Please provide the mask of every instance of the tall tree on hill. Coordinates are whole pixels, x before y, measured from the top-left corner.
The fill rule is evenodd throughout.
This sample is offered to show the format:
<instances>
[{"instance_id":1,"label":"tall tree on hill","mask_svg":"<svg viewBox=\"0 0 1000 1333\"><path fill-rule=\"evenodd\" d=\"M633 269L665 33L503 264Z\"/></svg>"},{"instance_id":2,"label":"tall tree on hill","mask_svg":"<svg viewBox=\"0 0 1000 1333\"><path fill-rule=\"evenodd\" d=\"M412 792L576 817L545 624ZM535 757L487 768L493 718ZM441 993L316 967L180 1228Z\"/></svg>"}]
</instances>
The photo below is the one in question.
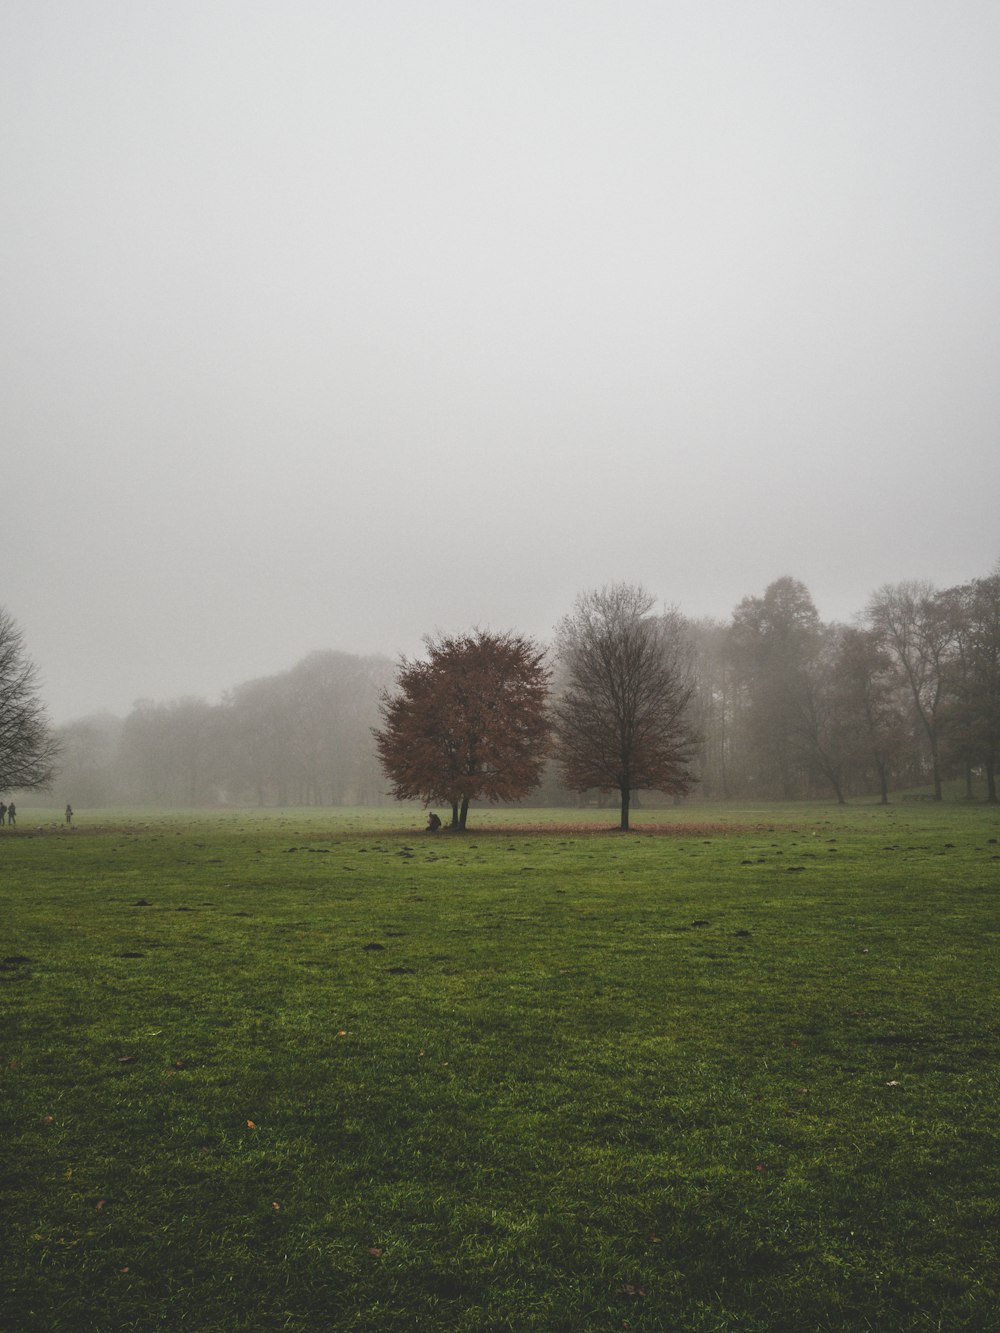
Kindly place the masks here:
<instances>
[{"instance_id":1,"label":"tall tree on hill","mask_svg":"<svg viewBox=\"0 0 1000 1333\"><path fill-rule=\"evenodd\" d=\"M689 791L696 781L690 767L698 742L689 718L692 690L687 648L679 615L653 615L654 598L639 586L619 583L582 595L557 629L557 649L566 682L554 706L557 753L566 786L575 791L616 791L620 798L620 829L628 831L632 793L644 789L679 795Z\"/></svg>"},{"instance_id":2,"label":"tall tree on hill","mask_svg":"<svg viewBox=\"0 0 1000 1333\"><path fill-rule=\"evenodd\" d=\"M517 800L532 790L541 780L550 731L546 713L549 673L544 663L544 653L533 641L520 635L477 630L465 635L427 641L428 660L401 663L394 691L383 693L380 708L383 726L373 730L378 755L396 799L418 799L451 805L453 830L465 830L470 801Z\"/></svg>"},{"instance_id":3,"label":"tall tree on hill","mask_svg":"<svg viewBox=\"0 0 1000 1333\"><path fill-rule=\"evenodd\" d=\"M19 790L44 790L50 787L60 746L51 728L43 705L38 696L36 667L25 652L22 634L14 619L0 607L0 792Z\"/></svg>"}]
</instances>

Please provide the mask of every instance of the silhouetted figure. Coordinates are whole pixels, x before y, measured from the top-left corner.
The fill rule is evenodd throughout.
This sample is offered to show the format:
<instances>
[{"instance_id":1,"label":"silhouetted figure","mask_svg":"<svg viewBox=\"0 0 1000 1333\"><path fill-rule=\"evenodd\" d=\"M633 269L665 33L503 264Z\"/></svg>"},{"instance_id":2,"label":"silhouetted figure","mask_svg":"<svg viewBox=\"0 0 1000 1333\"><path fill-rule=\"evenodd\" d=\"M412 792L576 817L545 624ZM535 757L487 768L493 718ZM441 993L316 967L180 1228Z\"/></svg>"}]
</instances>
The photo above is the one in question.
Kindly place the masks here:
<instances>
[{"instance_id":1,"label":"silhouetted figure","mask_svg":"<svg viewBox=\"0 0 1000 1333\"><path fill-rule=\"evenodd\" d=\"M4 824L7 811L7 805L0 800L0 827Z\"/></svg>"},{"instance_id":2,"label":"silhouetted figure","mask_svg":"<svg viewBox=\"0 0 1000 1333\"><path fill-rule=\"evenodd\" d=\"M71 805L67 804L65 811L65 821L67 825L72 825L73 811Z\"/></svg>"},{"instance_id":3,"label":"silhouetted figure","mask_svg":"<svg viewBox=\"0 0 1000 1333\"><path fill-rule=\"evenodd\" d=\"M16 822L16 809L15 804L11 802L7 810L7 816L9 825L14 826Z\"/></svg>"},{"instance_id":4,"label":"silhouetted figure","mask_svg":"<svg viewBox=\"0 0 1000 1333\"><path fill-rule=\"evenodd\" d=\"M435 833L441 828L441 820L434 811L429 813L427 825L427 831L431 833Z\"/></svg>"}]
</instances>

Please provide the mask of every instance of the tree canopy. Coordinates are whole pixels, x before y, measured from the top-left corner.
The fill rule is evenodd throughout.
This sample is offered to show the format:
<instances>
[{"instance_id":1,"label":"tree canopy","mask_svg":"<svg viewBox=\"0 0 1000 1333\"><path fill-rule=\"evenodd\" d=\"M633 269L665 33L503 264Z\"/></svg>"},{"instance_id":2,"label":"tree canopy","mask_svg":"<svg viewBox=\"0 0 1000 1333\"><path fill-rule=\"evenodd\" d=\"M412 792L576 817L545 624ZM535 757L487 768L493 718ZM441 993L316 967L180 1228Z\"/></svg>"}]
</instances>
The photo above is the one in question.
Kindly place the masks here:
<instances>
[{"instance_id":1,"label":"tree canopy","mask_svg":"<svg viewBox=\"0 0 1000 1333\"><path fill-rule=\"evenodd\" d=\"M548 743L549 725L546 714L549 672L544 663L544 652L530 639L521 635L477 630L469 634L426 641L427 660L401 662L394 691L385 691L381 703L382 726L374 730L378 755L396 799L420 799L426 804L441 802L451 806L453 829L465 829L470 801L518 800L540 782Z\"/></svg>"}]
</instances>

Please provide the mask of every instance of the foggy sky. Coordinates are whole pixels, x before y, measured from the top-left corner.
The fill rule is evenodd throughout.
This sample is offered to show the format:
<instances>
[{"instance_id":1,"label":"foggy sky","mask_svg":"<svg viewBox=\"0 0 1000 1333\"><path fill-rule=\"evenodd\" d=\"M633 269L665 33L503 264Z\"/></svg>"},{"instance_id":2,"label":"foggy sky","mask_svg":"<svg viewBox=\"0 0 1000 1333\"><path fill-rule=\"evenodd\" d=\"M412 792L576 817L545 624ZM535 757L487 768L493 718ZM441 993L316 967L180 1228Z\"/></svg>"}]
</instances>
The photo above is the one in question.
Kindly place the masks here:
<instances>
[{"instance_id":1,"label":"foggy sky","mask_svg":"<svg viewBox=\"0 0 1000 1333\"><path fill-rule=\"evenodd\" d=\"M0 601L20 623L54 720L223 688L286 668L313 649L415 653L425 632L515 628L545 638L581 590L627 578L689 615L727 618L736 602L786 573L806 582L824 619L848 619L882 583L922 577L944 586L987 574L1000 556L1000 79L1000 9L995 0L771 0L447 2L440 0L173 0L169 3L10 0L0 8L0 421Z\"/></svg>"}]
</instances>

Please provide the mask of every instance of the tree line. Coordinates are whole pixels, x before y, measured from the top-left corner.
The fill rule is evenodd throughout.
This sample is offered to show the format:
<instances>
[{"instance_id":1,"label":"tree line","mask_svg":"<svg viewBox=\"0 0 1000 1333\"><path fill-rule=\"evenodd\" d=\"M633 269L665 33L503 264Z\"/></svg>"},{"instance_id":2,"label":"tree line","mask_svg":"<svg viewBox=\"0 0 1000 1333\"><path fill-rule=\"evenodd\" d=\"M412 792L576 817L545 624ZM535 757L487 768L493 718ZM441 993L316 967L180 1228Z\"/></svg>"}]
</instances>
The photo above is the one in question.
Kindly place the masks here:
<instances>
[{"instance_id":1,"label":"tree line","mask_svg":"<svg viewBox=\"0 0 1000 1333\"><path fill-rule=\"evenodd\" d=\"M1000 723L1000 564L989 575L949 589L918 581L884 585L849 625L822 621L805 584L786 576L739 603L728 621L691 619L657 604L643 589L624 583L582 595L545 646L518 634L480 631L428 641L424 659L400 662L331 651L314 653L287 671L236 686L216 705L196 698L138 702L125 719L102 715L48 728L18 629L0 610L0 792L48 787L57 770L60 793L79 807L120 803L190 805L220 803L274 805L377 804L401 795L446 804L461 827L470 802L525 800L548 805L615 800L626 824L631 803L654 792L677 798L695 787L707 799L889 798L893 789L920 788L940 800L945 782L960 779L968 796L981 788L996 803ZM416 775L420 748L425 766L436 745L440 774L434 782ZM454 779L462 765L478 774L460 790ZM483 737L491 737L495 752L486 759ZM476 744L461 754L460 737Z\"/></svg>"},{"instance_id":2,"label":"tree line","mask_svg":"<svg viewBox=\"0 0 1000 1333\"><path fill-rule=\"evenodd\" d=\"M374 805L388 801L386 783L374 752L371 730L377 719L379 692L391 683L395 667L389 658L319 650L286 671L238 684L216 704L194 696L163 702L139 700L124 719L109 715L87 717L56 729L61 748L56 789L77 808L129 804L175 807L230 804L263 806Z\"/></svg>"},{"instance_id":3,"label":"tree line","mask_svg":"<svg viewBox=\"0 0 1000 1333\"><path fill-rule=\"evenodd\" d=\"M839 803L854 795L874 793L885 803L892 788L928 786L933 799L941 800L944 781L959 778L971 798L977 775L984 781L987 801L997 802L997 765L1000 752L1000 565L988 576L942 590L927 582L906 582L880 587L852 625L821 622L806 585L788 576L772 583L761 596L743 598L727 625L699 621L690 626L694 663L696 717L703 739L699 768L703 794L724 799L755 797L787 799L831 794Z\"/></svg>"}]
</instances>

